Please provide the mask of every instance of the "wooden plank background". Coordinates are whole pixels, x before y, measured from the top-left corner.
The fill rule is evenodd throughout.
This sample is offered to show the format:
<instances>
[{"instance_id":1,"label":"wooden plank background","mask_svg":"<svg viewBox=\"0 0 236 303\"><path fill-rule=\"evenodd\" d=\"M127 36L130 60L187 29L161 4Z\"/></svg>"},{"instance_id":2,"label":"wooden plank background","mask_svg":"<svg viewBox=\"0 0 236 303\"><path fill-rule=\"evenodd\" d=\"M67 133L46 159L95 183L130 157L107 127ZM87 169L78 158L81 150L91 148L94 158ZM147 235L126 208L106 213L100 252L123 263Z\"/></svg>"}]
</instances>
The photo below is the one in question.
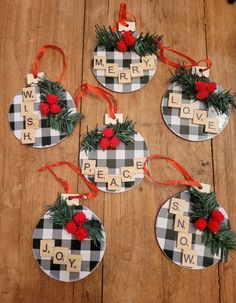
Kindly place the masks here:
<instances>
[{"instance_id":1,"label":"wooden plank background","mask_svg":"<svg viewBox=\"0 0 236 303\"><path fill-rule=\"evenodd\" d=\"M81 107L86 119L76 128L71 137L55 147L42 150L31 149L21 145L10 132L7 119L7 115L10 103L17 91L25 85L25 75L31 71L31 66L36 53L40 46L47 43L56 44L65 49L69 59L69 68L63 84L71 94L83 81L98 85L91 72L91 55L96 43L94 31L94 24L113 25L117 17L119 1L96 0L0 0L0 81L1 85L0 142L1 201L0 208L0 303L73 302L134 303L185 302L232 303L236 302L236 273L235 254L231 253L227 264L220 264L201 271L194 271L182 269L169 262L161 252L155 240L154 223L157 211L166 199L184 188L167 186L156 186L145 180L134 189L126 193L113 195L101 193L97 198L84 202L104 221L107 237L107 247L103 262L94 273L84 280L74 283L61 283L47 277L38 267L32 255L32 232L46 205L53 202L58 192L62 191L60 185L46 172L40 174L36 171L40 166L59 160L67 160L78 164L79 140L87 125L91 128L97 124L102 124L106 106L95 97L90 95L85 97ZM181 139L172 134L164 124L160 111L161 98L167 87L170 74L169 67L160 62L153 80L143 89L131 94L116 94L120 102L120 111L136 121L138 130L145 138L151 152L156 152L172 157L181 163L196 179L213 184L219 200L229 213L232 226L236 230L236 185L235 181L236 165L234 153L236 149L235 134L236 116L233 114L225 131L212 141L193 143ZM212 78L226 88L236 91L235 79L236 75L236 5L229 5L226 0L127 0L128 9L137 16L137 27L140 32L154 32L165 35L166 45L185 53L197 60L209 56L214 62L211 72ZM53 78L58 75L62 66L60 56L49 50L40 63L40 68ZM66 168L57 168L58 174L69 181L75 192L83 192L86 188L74 173ZM153 164L156 173L160 179L179 176L162 162L160 166Z\"/></svg>"}]
</instances>

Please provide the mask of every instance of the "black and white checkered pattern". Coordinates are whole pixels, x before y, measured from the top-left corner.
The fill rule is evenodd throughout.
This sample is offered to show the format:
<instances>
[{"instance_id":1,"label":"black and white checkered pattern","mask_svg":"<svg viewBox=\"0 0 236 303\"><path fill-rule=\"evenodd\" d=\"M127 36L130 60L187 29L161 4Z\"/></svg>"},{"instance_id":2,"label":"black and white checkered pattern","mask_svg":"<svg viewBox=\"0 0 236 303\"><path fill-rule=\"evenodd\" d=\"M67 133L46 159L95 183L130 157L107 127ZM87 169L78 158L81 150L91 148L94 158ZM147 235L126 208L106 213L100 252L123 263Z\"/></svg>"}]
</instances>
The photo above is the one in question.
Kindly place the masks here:
<instances>
[{"instance_id":1,"label":"black and white checkered pattern","mask_svg":"<svg viewBox=\"0 0 236 303\"><path fill-rule=\"evenodd\" d=\"M169 208L171 199L168 199L162 206L157 216L156 221L155 227L156 233L156 237L159 245L164 254L177 265L182 266L182 250L176 247L177 243L177 233L179 232L174 231L174 225L175 215L170 213L169 212ZM195 229L194 225L190 222L189 233L192 233L192 249L198 252L197 262L197 266L192 269L202 269L209 266L215 264L220 261L220 256L215 256L211 254L211 250L204 245L201 240L202 235L201 231ZM181 199L190 202L190 193L188 190L180 193L173 197ZM191 208L191 203L187 203L184 212L184 216L190 216ZM228 216L225 211L221 206L219 209L225 217L224 223L228 223Z\"/></svg>"},{"instance_id":2,"label":"black and white checkered pattern","mask_svg":"<svg viewBox=\"0 0 236 303\"><path fill-rule=\"evenodd\" d=\"M118 78L105 77L105 70L97 70L93 69L93 59L92 60L92 69L95 77L101 85L110 90L116 92L120 92L125 93L132 92L138 90L142 88L151 80L155 73L156 69L150 70L144 70L144 77L131 78L132 84L118 84ZM141 63L141 58L136 52L132 51L128 51L123 53L116 50L117 49L107 51L106 48L100 47L102 46L97 46L93 53L93 58L95 55L102 56L106 56L107 60L107 63L113 63L118 64L120 70L125 69L130 69L130 64L135 63ZM157 55L151 55L154 57L155 65L157 66Z\"/></svg>"},{"instance_id":3,"label":"black and white checkered pattern","mask_svg":"<svg viewBox=\"0 0 236 303\"><path fill-rule=\"evenodd\" d=\"M41 218L36 227L33 234L33 254L35 259L42 270L48 275L52 278L62 281L66 282L70 282L80 280L86 277L94 271L101 261L103 257L105 249L106 243L105 233L103 231L104 240L101 244L97 243L97 248L90 239L86 239L82 241L76 240L73 235L69 234L61 225L54 224L50 218L49 214L47 211L42 218ZM81 270L79 273L66 271L66 265L62 265L54 264L52 259L41 259L40 254L40 240L44 240L49 239L55 240L55 246L63 247L67 247L71 252L71 254L80 255L82 259L81 266ZM88 219L94 219L99 220L95 214L88 208L82 205L82 209ZM78 210L80 206L74 208Z\"/></svg>"},{"instance_id":4,"label":"black and white checkered pattern","mask_svg":"<svg viewBox=\"0 0 236 303\"><path fill-rule=\"evenodd\" d=\"M168 107L168 99L170 93L178 92L182 92L182 87L174 83L169 87L164 96L162 100L162 115L166 124L171 130L173 132L180 137L187 140L192 141L202 141L214 138L217 134L206 133L204 130L205 126L203 125L199 125L193 124L191 119L180 118L180 108L174 108ZM219 124L220 132L224 130L229 120L229 116L225 114L221 115L217 115L217 114L213 107L208 110L208 117L217 117L219 120ZM182 99L182 103L187 103L185 104L193 103L195 109L207 110L207 104L203 101L198 101L194 102L194 100ZM222 90L218 85L217 92Z\"/></svg>"},{"instance_id":5,"label":"black and white checkered pattern","mask_svg":"<svg viewBox=\"0 0 236 303\"><path fill-rule=\"evenodd\" d=\"M34 101L34 114L38 115L39 119L39 128L35 130L35 143L27 145L36 148L41 148L50 147L55 145L65 138L67 135L66 133L53 129L47 125L47 118L41 115L40 108L40 98L39 87L35 85L36 89L36 101ZM21 141L21 130L25 128L24 117L21 116L21 104L23 101L22 90L20 90L14 98L10 106L9 111L8 117L11 129L16 138ZM67 107L71 109L71 113L76 113L76 110L74 102L70 94L66 91L64 91L64 97Z\"/></svg>"},{"instance_id":6,"label":"black and white checkered pattern","mask_svg":"<svg viewBox=\"0 0 236 303\"><path fill-rule=\"evenodd\" d=\"M80 165L82 166L83 160L96 160L96 167L108 167L108 175L120 175L120 167L133 166L133 158L146 158L148 155L148 150L145 142L142 136L138 133L133 136L134 143L125 144L121 142L116 149L109 149L104 151L100 150L92 151L86 153L84 150L80 152ZM135 182L122 182L120 191L114 191L108 190L106 183L96 183L94 180L94 176L85 176L92 182L97 186L99 190L104 191L102 192L117 193L124 192L130 189L139 183L144 177L143 173L135 174Z\"/></svg>"}]
</instances>

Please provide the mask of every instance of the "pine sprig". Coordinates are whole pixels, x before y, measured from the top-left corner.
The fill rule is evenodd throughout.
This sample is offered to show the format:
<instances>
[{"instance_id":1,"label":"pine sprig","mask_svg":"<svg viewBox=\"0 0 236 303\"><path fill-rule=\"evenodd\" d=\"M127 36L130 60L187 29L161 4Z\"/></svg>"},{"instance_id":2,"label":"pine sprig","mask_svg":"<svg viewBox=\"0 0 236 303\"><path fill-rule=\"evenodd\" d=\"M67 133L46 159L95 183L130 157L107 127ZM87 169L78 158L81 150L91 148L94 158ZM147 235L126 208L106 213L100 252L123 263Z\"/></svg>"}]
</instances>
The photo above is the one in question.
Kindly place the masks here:
<instances>
[{"instance_id":1,"label":"pine sprig","mask_svg":"<svg viewBox=\"0 0 236 303\"><path fill-rule=\"evenodd\" d=\"M59 105L65 106L64 93L64 89L59 82L53 81L51 81L44 77L40 78L38 83L40 92L40 97L43 102L46 102L46 98L48 94L53 94L57 96L59 100Z\"/></svg>"},{"instance_id":2,"label":"pine sprig","mask_svg":"<svg viewBox=\"0 0 236 303\"><path fill-rule=\"evenodd\" d=\"M109 25L109 27L107 30L105 26L100 27L99 25L95 25L95 29L96 37L98 40L98 44L99 46L103 46L110 50L115 47L116 47L116 42L118 42L121 38L121 34L118 32L113 32L111 27Z\"/></svg>"},{"instance_id":3,"label":"pine sprig","mask_svg":"<svg viewBox=\"0 0 236 303\"><path fill-rule=\"evenodd\" d=\"M100 141L102 137L102 135L97 126L95 129L89 132L87 128L87 130L86 134L83 137L81 145L82 146L82 150L89 151L96 150L98 147Z\"/></svg>"},{"instance_id":4,"label":"pine sprig","mask_svg":"<svg viewBox=\"0 0 236 303\"><path fill-rule=\"evenodd\" d=\"M98 243L102 243L103 239L104 239L102 231L103 231L103 229L101 223L97 220L91 219L93 220L90 220L86 221L84 225L86 229L87 229L89 234L89 238L93 241L95 246L97 246Z\"/></svg>"},{"instance_id":5,"label":"pine sprig","mask_svg":"<svg viewBox=\"0 0 236 303\"><path fill-rule=\"evenodd\" d=\"M208 83L209 79L204 76L200 76L196 74L192 74L191 72L183 68L181 69L177 69L175 74L172 74L171 81L173 83L175 82L182 87L182 93L184 98L191 100L197 100L196 97L195 82L201 81ZM218 114L228 114L231 108L236 108L235 98L235 94L231 94L229 90L224 90L221 92L215 92L209 95L203 102L206 102L207 106L215 109Z\"/></svg>"},{"instance_id":6,"label":"pine sprig","mask_svg":"<svg viewBox=\"0 0 236 303\"><path fill-rule=\"evenodd\" d=\"M58 195L57 199L55 203L56 204L50 205L49 204L48 209L50 216L50 217L53 221L53 223L65 226L66 222L72 220L73 214L73 208L68 206L65 199L60 195Z\"/></svg>"}]
</instances>

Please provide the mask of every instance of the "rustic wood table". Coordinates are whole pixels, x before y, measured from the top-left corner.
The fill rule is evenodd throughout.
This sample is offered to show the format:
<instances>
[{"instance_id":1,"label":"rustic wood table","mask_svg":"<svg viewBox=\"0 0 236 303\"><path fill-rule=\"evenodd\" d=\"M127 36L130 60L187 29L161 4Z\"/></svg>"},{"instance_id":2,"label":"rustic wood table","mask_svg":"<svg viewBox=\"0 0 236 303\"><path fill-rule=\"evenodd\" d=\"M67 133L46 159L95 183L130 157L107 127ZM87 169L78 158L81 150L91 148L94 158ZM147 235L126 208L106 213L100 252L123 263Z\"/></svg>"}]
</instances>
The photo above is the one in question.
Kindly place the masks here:
<instances>
[{"instance_id":1,"label":"rustic wood table","mask_svg":"<svg viewBox=\"0 0 236 303\"><path fill-rule=\"evenodd\" d=\"M23 0L0 0L0 58L1 106L0 117L1 125L0 134L1 168L0 239L1 250L0 267L0 303L70 302L149 303L164 302L168 303L187 302L236 303L236 271L235 254L230 253L228 264L219 264L200 271L182 269L172 263L163 255L156 242L154 230L154 223L158 209L166 199L184 188L172 186L157 186L145 180L134 189L122 194L108 194L100 193L96 199L87 200L84 204L92 209L102 220L106 229L107 245L104 259L96 271L84 280L74 283L61 283L47 277L38 267L32 255L32 233L47 204L54 202L57 193L62 191L61 185L46 172L38 174L37 167L59 160L69 160L77 165L81 134L85 132L87 125L91 129L102 122L106 107L93 95L85 97L80 109L87 117L67 140L52 148L37 150L21 145L12 134L9 128L7 117L10 102L18 90L25 85L25 75L31 71L32 62L39 47L46 43L60 45L68 55L69 67L63 84L69 92L74 93L75 89L84 82L98 85L91 71L91 53L96 44L94 29L95 24L113 25L118 13L119 1L96 0L41 0L37 1ZM156 152L172 157L182 164L196 179L214 186L218 199L229 213L232 226L236 230L236 186L235 135L236 117L233 113L226 129L213 140L196 143L186 141L174 135L164 124L160 110L161 98L167 87L170 70L166 64L159 63L157 72L151 82L142 90L128 94L115 94L120 102L120 111L136 121L136 127L145 138L151 152ZM224 87L236 91L236 21L236 5L230 5L224 0L144 0L127 0L128 9L137 16L137 30L145 32L149 31L164 35L166 44L198 60L209 56L213 62L211 77ZM62 67L60 55L49 50L40 63L40 68L53 78L59 74ZM58 174L69 181L75 193L88 190L75 173L65 167L56 168ZM166 163L154 163L155 173L161 180L179 177Z\"/></svg>"}]
</instances>

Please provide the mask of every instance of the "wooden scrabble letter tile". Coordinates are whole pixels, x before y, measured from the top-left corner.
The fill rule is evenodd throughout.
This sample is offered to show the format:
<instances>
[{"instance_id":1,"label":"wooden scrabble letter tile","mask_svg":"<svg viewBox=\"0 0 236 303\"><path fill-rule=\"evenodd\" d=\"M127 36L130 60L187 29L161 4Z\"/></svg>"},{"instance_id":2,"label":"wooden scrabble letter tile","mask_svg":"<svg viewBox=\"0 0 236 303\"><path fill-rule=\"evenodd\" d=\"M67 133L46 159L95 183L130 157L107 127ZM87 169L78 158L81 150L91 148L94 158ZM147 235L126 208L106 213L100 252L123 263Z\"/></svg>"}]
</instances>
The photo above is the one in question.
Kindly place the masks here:
<instances>
[{"instance_id":1,"label":"wooden scrabble letter tile","mask_svg":"<svg viewBox=\"0 0 236 303\"><path fill-rule=\"evenodd\" d=\"M105 114L105 123L106 125L111 124L116 124L117 120L121 123L123 122L123 114L118 113L120 114L115 114L116 119L115 117L115 119L111 118L109 114Z\"/></svg>"},{"instance_id":2,"label":"wooden scrabble letter tile","mask_svg":"<svg viewBox=\"0 0 236 303\"><path fill-rule=\"evenodd\" d=\"M21 138L22 144L31 144L35 143L35 130L33 129L24 129L22 130L22 134Z\"/></svg>"},{"instance_id":3,"label":"wooden scrabble letter tile","mask_svg":"<svg viewBox=\"0 0 236 303\"><path fill-rule=\"evenodd\" d=\"M108 190L117 191L115 190L120 190L121 188L121 176L113 175L108 175Z\"/></svg>"},{"instance_id":4,"label":"wooden scrabble letter tile","mask_svg":"<svg viewBox=\"0 0 236 303\"><path fill-rule=\"evenodd\" d=\"M175 215L175 219L174 228L175 231L188 233L189 229L189 220L190 218L186 216L180 215L176 214L178 215Z\"/></svg>"},{"instance_id":5,"label":"wooden scrabble letter tile","mask_svg":"<svg viewBox=\"0 0 236 303\"><path fill-rule=\"evenodd\" d=\"M95 170L95 182L104 182L106 183L108 179L108 167L96 167Z\"/></svg>"},{"instance_id":6,"label":"wooden scrabble letter tile","mask_svg":"<svg viewBox=\"0 0 236 303\"><path fill-rule=\"evenodd\" d=\"M141 63L132 63L134 64L130 64L131 76L133 78L139 77L143 77L144 75L143 68L143 64Z\"/></svg>"},{"instance_id":7,"label":"wooden scrabble letter tile","mask_svg":"<svg viewBox=\"0 0 236 303\"><path fill-rule=\"evenodd\" d=\"M80 272L81 270L81 262L82 260L80 255L74 255L70 254L68 255L67 264L67 269L65 269L69 272Z\"/></svg>"},{"instance_id":8,"label":"wooden scrabble letter tile","mask_svg":"<svg viewBox=\"0 0 236 303\"><path fill-rule=\"evenodd\" d=\"M141 173L145 172L143 170L144 163L146 159L147 158L134 158L133 161L134 165L135 173Z\"/></svg>"},{"instance_id":9,"label":"wooden scrabble letter tile","mask_svg":"<svg viewBox=\"0 0 236 303\"><path fill-rule=\"evenodd\" d=\"M126 69L128 70L119 70L118 73L118 82L121 84L131 83L131 74L130 70Z\"/></svg>"},{"instance_id":10,"label":"wooden scrabble letter tile","mask_svg":"<svg viewBox=\"0 0 236 303\"><path fill-rule=\"evenodd\" d=\"M190 233L185 233L179 232L177 238L177 248L187 250L185 251L190 250L191 250L192 246L192 234Z\"/></svg>"},{"instance_id":11,"label":"wooden scrabble letter tile","mask_svg":"<svg viewBox=\"0 0 236 303\"><path fill-rule=\"evenodd\" d=\"M194 112L193 105L191 104L183 104L181 105L180 116L181 118L192 119L193 117L193 110Z\"/></svg>"},{"instance_id":12,"label":"wooden scrabble letter tile","mask_svg":"<svg viewBox=\"0 0 236 303\"><path fill-rule=\"evenodd\" d=\"M37 78L34 78L33 74L27 74L27 84L30 86L36 86L38 83L39 78L41 78L45 76L44 72L39 72Z\"/></svg>"},{"instance_id":13,"label":"wooden scrabble letter tile","mask_svg":"<svg viewBox=\"0 0 236 303\"><path fill-rule=\"evenodd\" d=\"M185 251L185 249L182 254L182 265L186 267L192 267L197 266L197 258L198 256L197 251L192 250L188 251L190 250Z\"/></svg>"},{"instance_id":14,"label":"wooden scrabble letter tile","mask_svg":"<svg viewBox=\"0 0 236 303\"><path fill-rule=\"evenodd\" d=\"M54 256L54 252L55 240L40 240L40 257L42 258L47 257L45 258L52 257Z\"/></svg>"},{"instance_id":15,"label":"wooden scrabble letter tile","mask_svg":"<svg viewBox=\"0 0 236 303\"><path fill-rule=\"evenodd\" d=\"M69 250L68 248L62 247L55 247L54 250L53 263L56 264L63 264L67 265Z\"/></svg>"},{"instance_id":16,"label":"wooden scrabble letter tile","mask_svg":"<svg viewBox=\"0 0 236 303\"><path fill-rule=\"evenodd\" d=\"M211 189L211 185L210 184L200 183L202 187L201 189L196 187L195 187L198 191L208 193L210 193Z\"/></svg>"},{"instance_id":17,"label":"wooden scrabble letter tile","mask_svg":"<svg viewBox=\"0 0 236 303\"><path fill-rule=\"evenodd\" d=\"M141 57L143 68L143 70L151 70L156 68L155 64L154 57L150 55L145 56Z\"/></svg>"},{"instance_id":18,"label":"wooden scrabble letter tile","mask_svg":"<svg viewBox=\"0 0 236 303\"><path fill-rule=\"evenodd\" d=\"M32 101L36 101L36 91L35 87L26 87L28 88L23 88L22 91L23 101L25 102Z\"/></svg>"},{"instance_id":19,"label":"wooden scrabble letter tile","mask_svg":"<svg viewBox=\"0 0 236 303\"><path fill-rule=\"evenodd\" d=\"M169 93L168 106L170 107L177 108L181 108L182 96L182 94L180 93Z\"/></svg>"},{"instance_id":20,"label":"wooden scrabble letter tile","mask_svg":"<svg viewBox=\"0 0 236 303\"><path fill-rule=\"evenodd\" d=\"M218 118L207 118L206 121L205 132L212 133L218 133L219 131L219 122Z\"/></svg>"},{"instance_id":21,"label":"wooden scrabble letter tile","mask_svg":"<svg viewBox=\"0 0 236 303\"><path fill-rule=\"evenodd\" d=\"M94 175L95 172L96 160L83 160L82 167L82 173L85 175Z\"/></svg>"},{"instance_id":22,"label":"wooden scrabble letter tile","mask_svg":"<svg viewBox=\"0 0 236 303\"><path fill-rule=\"evenodd\" d=\"M34 112L34 107L33 102L22 102L21 105L21 116L25 116L31 114L35 113Z\"/></svg>"},{"instance_id":23,"label":"wooden scrabble letter tile","mask_svg":"<svg viewBox=\"0 0 236 303\"><path fill-rule=\"evenodd\" d=\"M173 214L176 214L183 215L185 206L186 205L186 201L181 199L175 198L173 197L171 200L170 205L169 212Z\"/></svg>"},{"instance_id":24,"label":"wooden scrabble letter tile","mask_svg":"<svg viewBox=\"0 0 236 303\"><path fill-rule=\"evenodd\" d=\"M203 110L199 110L195 109L193 115L193 124L204 125L206 125L207 115L207 111Z\"/></svg>"},{"instance_id":25,"label":"wooden scrabble letter tile","mask_svg":"<svg viewBox=\"0 0 236 303\"><path fill-rule=\"evenodd\" d=\"M120 23L118 23L118 31L130 31L135 32L136 28L136 23L134 22L126 22L127 24L127 26L123 25Z\"/></svg>"},{"instance_id":26,"label":"wooden scrabble letter tile","mask_svg":"<svg viewBox=\"0 0 236 303\"><path fill-rule=\"evenodd\" d=\"M34 129L39 128L39 120L38 115L30 114L28 115L26 115L25 118L25 128L28 129Z\"/></svg>"},{"instance_id":27,"label":"wooden scrabble letter tile","mask_svg":"<svg viewBox=\"0 0 236 303\"><path fill-rule=\"evenodd\" d=\"M122 182L134 182L135 180L135 171L134 167L122 167L121 170L121 176Z\"/></svg>"},{"instance_id":28,"label":"wooden scrabble letter tile","mask_svg":"<svg viewBox=\"0 0 236 303\"><path fill-rule=\"evenodd\" d=\"M94 58L94 69L97 70L105 70L106 68L106 57L104 56L99 56L95 55Z\"/></svg>"},{"instance_id":29,"label":"wooden scrabble letter tile","mask_svg":"<svg viewBox=\"0 0 236 303\"><path fill-rule=\"evenodd\" d=\"M118 77L118 64L114 64L108 63L106 65L106 71L105 75L106 77L110 77L115 78L113 77Z\"/></svg>"},{"instance_id":30,"label":"wooden scrabble letter tile","mask_svg":"<svg viewBox=\"0 0 236 303\"><path fill-rule=\"evenodd\" d=\"M192 68L192 74L197 74L199 76L204 76L208 78L209 78L210 70L210 69L205 70L207 71L202 71L207 67L201 66L196 66Z\"/></svg>"}]
</instances>

